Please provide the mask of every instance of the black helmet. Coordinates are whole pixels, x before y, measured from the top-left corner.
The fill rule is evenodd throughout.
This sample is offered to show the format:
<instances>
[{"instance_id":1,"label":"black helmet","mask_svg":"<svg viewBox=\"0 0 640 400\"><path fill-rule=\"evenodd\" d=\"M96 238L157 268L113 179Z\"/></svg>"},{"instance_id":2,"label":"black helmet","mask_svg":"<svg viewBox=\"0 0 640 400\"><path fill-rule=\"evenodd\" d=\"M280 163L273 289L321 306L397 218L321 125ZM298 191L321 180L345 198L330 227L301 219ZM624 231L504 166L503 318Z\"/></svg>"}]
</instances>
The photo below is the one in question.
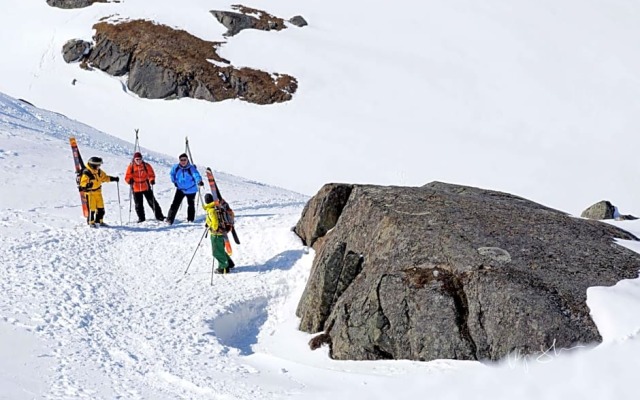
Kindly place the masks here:
<instances>
[{"instance_id":1,"label":"black helmet","mask_svg":"<svg viewBox=\"0 0 640 400\"><path fill-rule=\"evenodd\" d=\"M212 203L214 200L213 195L209 193L208 193L204 195L204 200L206 204Z\"/></svg>"},{"instance_id":2,"label":"black helmet","mask_svg":"<svg viewBox=\"0 0 640 400\"><path fill-rule=\"evenodd\" d=\"M103 162L101 158L99 157L91 157L88 161L88 165L94 167L98 167L103 164L101 163Z\"/></svg>"}]
</instances>

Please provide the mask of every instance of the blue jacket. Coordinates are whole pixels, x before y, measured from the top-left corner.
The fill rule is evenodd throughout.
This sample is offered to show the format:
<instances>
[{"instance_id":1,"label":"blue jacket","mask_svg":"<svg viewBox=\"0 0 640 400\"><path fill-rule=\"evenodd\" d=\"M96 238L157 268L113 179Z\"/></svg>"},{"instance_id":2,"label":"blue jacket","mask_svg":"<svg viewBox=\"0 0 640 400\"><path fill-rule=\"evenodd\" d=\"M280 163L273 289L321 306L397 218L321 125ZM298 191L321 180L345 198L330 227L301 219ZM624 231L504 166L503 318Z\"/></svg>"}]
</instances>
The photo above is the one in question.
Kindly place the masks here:
<instances>
[{"instance_id":1,"label":"blue jacket","mask_svg":"<svg viewBox=\"0 0 640 400\"><path fill-rule=\"evenodd\" d=\"M189 163L183 167L176 163L172 168L170 174L172 183L185 194L192 194L197 193L198 189L197 184L203 180L196 167Z\"/></svg>"}]
</instances>

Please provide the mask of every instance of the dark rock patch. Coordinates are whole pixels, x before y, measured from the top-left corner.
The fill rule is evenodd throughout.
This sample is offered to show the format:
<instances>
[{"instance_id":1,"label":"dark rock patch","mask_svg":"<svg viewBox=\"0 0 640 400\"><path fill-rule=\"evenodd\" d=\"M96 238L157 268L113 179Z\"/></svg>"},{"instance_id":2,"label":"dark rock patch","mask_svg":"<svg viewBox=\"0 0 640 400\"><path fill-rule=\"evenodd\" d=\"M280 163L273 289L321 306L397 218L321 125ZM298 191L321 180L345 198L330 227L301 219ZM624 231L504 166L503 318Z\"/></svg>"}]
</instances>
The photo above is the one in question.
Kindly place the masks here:
<instances>
[{"instance_id":1,"label":"dark rock patch","mask_svg":"<svg viewBox=\"0 0 640 400\"><path fill-rule=\"evenodd\" d=\"M90 42L88 42L78 39L73 39L66 42L63 46L62 52L64 61L68 63L79 61L84 57L89 54L92 46Z\"/></svg>"},{"instance_id":2,"label":"dark rock patch","mask_svg":"<svg viewBox=\"0 0 640 400\"><path fill-rule=\"evenodd\" d=\"M95 43L80 65L84 68L97 68L115 76L129 74L127 88L143 98L166 99L189 97L211 101L220 101L235 98L258 104L271 104L290 100L297 89L297 80L286 74L269 73L249 68L236 68L217 54L216 49L221 43L204 41L182 30L177 30L147 21L137 20L116 24L101 22L93 26L96 31L94 38Z\"/></svg>"},{"instance_id":3,"label":"dark rock patch","mask_svg":"<svg viewBox=\"0 0 640 400\"><path fill-rule=\"evenodd\" d=\"M581 217L584 218L599 220L610 219L614 218L615 207L608 201L601 201L594 204L582 212Z\"/></svg>"},{"instance_id":4,"label":"dark rock patch","mask_svg":"<svg viewBox=\"0 0 640 400\"><path fill-rule=\"evenodd\" d=\"M47 4L53 7L64 9L71 9L84 8L90 6L95 3L107 3L109 0L46 0Z\"/></svg>"},{"instance_id":5,"label":"dark rock patch","mask_svg":"<svg viewBox=\"0 0 640 400\"><path fill-rule=\"evenodd\" d=\"M634 220L639 219L632 215L622 215L618 213L617 208L610 201L603 200L592 205L582 212L581 217L590 219L599 220L613 219L620 220Z\"/></svg>"},{"instance_id":6,"label":"dark rock patch","mask_svg":"<svg viewBox=\"0 0 640 400\"><path fill-rule=\"evenodd\" d=\"M289 20L290 23L294 25L299 27L303 27L308 25L307 21L301 16L297 15L299 16L295 16L290 19Z\"/></svg>"},{"instance_id":7,"label":"dark rock patch","mask_svg":"<svg viewBox=\"0 0 640 400\"><path fill-rule=\"evenodd\" d=\"M234 5L230 7L238 12L223 11L215 10L210 11L219 22L227 28L226 36L233 36L245 29L254 29L266 31L274 30L278 31L286 28L283 19L269 14L263 11L239 5Z\"/></svg>"},{"instance_id":8,"label":"dark rock patch","mask_svg":"<svg viewBox=\"0 0 640 400\"><path fill-rule=\"evenodd\" d=\"M265 31L270 31L274 30L279 31L287 28L284 19L274 16L264 11L251 8L240 5L232 5L231 7L235 12L231 11L211 10L211 14L223 25L228 29L224 36L231 37L246 29L253 29ZM308 25L307 21L301 16L297 15L288 20L292 25L303 27Z\"/></svg>"}]
</instances>

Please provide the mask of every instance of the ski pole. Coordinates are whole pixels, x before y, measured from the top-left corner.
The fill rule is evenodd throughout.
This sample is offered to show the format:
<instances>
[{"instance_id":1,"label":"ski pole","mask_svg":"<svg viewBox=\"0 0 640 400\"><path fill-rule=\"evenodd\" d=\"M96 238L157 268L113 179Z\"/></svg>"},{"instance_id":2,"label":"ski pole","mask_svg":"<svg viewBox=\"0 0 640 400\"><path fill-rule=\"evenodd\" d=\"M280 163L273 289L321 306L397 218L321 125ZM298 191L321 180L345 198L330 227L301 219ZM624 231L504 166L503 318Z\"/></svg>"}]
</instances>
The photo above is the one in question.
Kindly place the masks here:
<instances>
[{"instance_id":1,"label":"ski pole","mask_svg":"<svg viewBox=\"0 0 640 400\"><path fill-rule=\"evenodd\" d=\"M129 193L129 218L128 223L131 223L132 201L133 188L133 184L130 184L129 187L130 188ZM135 152L140 150L138 133L139 129L135 128L137 129L134 129L135 133L135 141L134 145L133 154L135 154ZM134 160L132 155L132 159L131 162L129 166L131 172L133 175L133 170Z\"/></svg>"},{"instance_id":2,"label":"ski pole","mask_svg":"<svg viewBox=\"0 0 640 400\"><path fill-rule=\"evenodd\" d=\"M186 135L185 138L185 151L188 155L189 158L192 165L197 168L193 159L190 148L189 143L188 137ZM196 206L196 215L197 215L200 204L200 203L204 204L201 192L199 187L197 187L198 198L197 199ZM197 181L196 184L197 186Z\"/></svg>"},{"instance_id":3,"label":"ski pole","mask_svg":"<svg viewBox=\"0 0 640 400\"><path fill-rule=\"evenodd\" d=\"M128 223L131 223L131 219L132 205L132 185L129 185L129 218Z\"/></svg>"},{"instance_id":4,"label":"ski pole","mask_svg":"<svg viewBox=\"0 0 640 400\"><path fill-rule=\"evenodd\" d=\"M149 181L148 181L153 201L153 207L154 216L157 216L156 209L156 205L157 201L156 201L154 192L153 185L151 185Z\"/></svg>"},{"instance_id":5,"label":"ski pole","mask_svg":"<svg viewBox=\"0 0 640 400\"><path fill-rule=\"evenodd\" d=\"M215 257L212 261L212 265L211 280L211 286L213 286L214 273L215 259Z\"/></svg>"},{"instance_id":6,"label":"ski pole","mask_svg":"<svg viewBox=\"0 0 640 400\"><path fill-rule=\"evenodd\" d=\"M121 204L119 188L119 181L116 181L117 185L118 201L119 206L120 224L123 225L122 216Z\"/></svg>"},{"instance_id":7,"label":"ski pole","mask_svg":"<svg viewBox=\"0 0 640 400\"><path fill-rule=\"evenodd\" d=\"M184 275L186 275L192 262L203 239L208 230L208 227L205 227L205 229L201 237L188 265L184 273Z\"/></svg>"}]
</instances>

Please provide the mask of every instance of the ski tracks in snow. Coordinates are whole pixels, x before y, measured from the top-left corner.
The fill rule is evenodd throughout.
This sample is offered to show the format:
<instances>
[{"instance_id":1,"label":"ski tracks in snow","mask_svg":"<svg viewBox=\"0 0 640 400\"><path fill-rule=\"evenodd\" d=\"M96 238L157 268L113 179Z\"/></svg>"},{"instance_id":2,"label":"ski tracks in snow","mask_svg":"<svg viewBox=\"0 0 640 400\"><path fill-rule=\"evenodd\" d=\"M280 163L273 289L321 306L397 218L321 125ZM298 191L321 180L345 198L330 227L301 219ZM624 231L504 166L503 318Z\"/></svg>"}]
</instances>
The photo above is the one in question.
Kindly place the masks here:
<instances>
[{"instance_id":1,"label":"ski tracks in snow","mask_svg":"<svg viewBox=\"0 0 640 400\"><path fill-rule=\"evenodd\" d=\"M0 286L6 297L0 304L0 311L6 321L42 335L55 345L50 354L57 363L49 398L95 398L96 393L112 393L112 398L201 398L268 399L282 395L248 384L242 385L238 375L251 375L258 372L242 362L242 356L250 354L264 324L277 317L274 311L290 293L289 281L299 280L300 272L293 268L303 254L303 247L290 231L298 216L299 208L283 208L280 215L269 206L269 212L256 217L239 215L237 228L244 245L234 246L236 267L231 274L214 276L211 284L211 253L209 239L204 239L198 248L188 274L183 274L204 228L202 223L167 225L154 221L138 224L90 229L74 220L72 227L62 227L59 219L42 223L40 229L31 229L19 237L9 237L0 244L5 266L0 273ZM23 218L39 224L32 212ZM20 223L21 218L12 218L13 223Z\"/></svg>"}]
</instances>

